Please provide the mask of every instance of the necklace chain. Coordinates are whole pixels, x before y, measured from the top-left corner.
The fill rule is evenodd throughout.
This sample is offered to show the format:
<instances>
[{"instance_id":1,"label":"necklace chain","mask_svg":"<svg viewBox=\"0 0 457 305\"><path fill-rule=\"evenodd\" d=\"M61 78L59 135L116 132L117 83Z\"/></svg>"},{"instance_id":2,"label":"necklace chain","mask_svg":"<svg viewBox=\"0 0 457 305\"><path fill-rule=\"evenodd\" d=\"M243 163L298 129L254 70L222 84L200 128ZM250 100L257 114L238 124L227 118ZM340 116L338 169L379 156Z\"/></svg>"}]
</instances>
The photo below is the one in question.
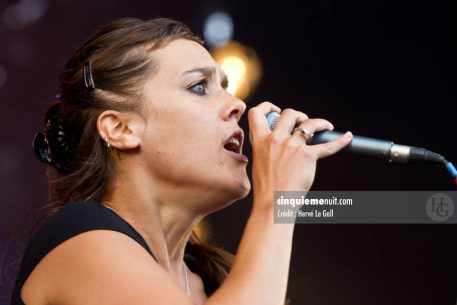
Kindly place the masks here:
<instances>
[{"instance_id":1,"label":"necklace chain","mask_svg":"<svg viewBox=\"0 0 457 305\"><path fill-rule=\"evenodd\" d=\"M188 268L184 261L183 262L183 266L184 272L185 284L188 297L189 295L190 297L190 291L188 279Z\"/></svg>"}]
</instances>

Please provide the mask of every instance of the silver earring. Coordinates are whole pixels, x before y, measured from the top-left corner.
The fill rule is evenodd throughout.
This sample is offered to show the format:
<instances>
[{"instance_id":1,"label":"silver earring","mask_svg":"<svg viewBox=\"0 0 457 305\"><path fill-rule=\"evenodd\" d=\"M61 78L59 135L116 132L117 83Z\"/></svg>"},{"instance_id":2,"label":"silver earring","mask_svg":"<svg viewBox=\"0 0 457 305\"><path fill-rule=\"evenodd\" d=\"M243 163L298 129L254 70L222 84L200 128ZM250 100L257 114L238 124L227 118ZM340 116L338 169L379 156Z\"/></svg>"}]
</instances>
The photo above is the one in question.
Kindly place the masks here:
<instances>
[{"instance_id":1,"label":"silver earring","mask_svg":"<svg viewBox=\"0 0 457 305\"><path fill-rule=\"evenodd\" d=\"M112 150L111 146L107 138L106 136L104 139L107 149L108 148L111 152Z\"/></svg>"}]
</instances>

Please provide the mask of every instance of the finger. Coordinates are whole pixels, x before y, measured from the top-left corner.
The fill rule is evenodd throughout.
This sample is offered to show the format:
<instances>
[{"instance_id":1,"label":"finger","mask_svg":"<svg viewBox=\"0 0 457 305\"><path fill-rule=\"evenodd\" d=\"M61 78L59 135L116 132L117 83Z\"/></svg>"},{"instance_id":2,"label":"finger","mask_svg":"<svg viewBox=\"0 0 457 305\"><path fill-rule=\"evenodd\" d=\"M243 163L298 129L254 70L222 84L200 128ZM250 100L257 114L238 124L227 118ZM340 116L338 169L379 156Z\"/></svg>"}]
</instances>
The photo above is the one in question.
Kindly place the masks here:
<instances>
[{"instance_id":1,"label":"finger","mask_svg":"<svg viewBox=\"0 0 457 305\"><path fill-rule=\"evenodd\" d=\"M279 137L284 138L290 136L295 126L306 120L308 120L308 116L302 112L296 111L292 109L286 109L282 112L274 130L274 131Z\"/></svg>"},{"instance_id":2,"label":"finger","mask_svg":"<svg viewBox=\"0 0 457 305\"><path fill-rule=\"evenodd\" d=\"M258 105L249 109L248 114L248 118L250 138L255 137L263 137L267 135L271 132L267 123L266 116L269 113L274 111L280 113L281 109L275 105L269 102L263 102ZM252 138L251 141L252 143Z\"/></svg>"},{"instance_id":3,"label":"finger","mask_svg":"<svg viewBox=\"0 0 457 305\"><path fill-rule=\"evenodd\" d=\"M308 147L316 150L318 158L324 158L331 155L335 154L346 146L352 141L352 137L353 137L352 133L348 131L344 134L336 139L332 141L327 143L309 146Z\"/></svg>"},{"instance_id":4,"label":"finger","mask_svg":"<svg viewBox=\"0 0 457 305\"><path fill-rule=\"evenodd\" d=\"M313 132L313 133L316 132L324 130L333 130L334 128L333 124L331 123L327 120L319 118L312 118L314 119L309 119L302 122L298 127L304 128L309 130Z\"/></svg>"},{"instance_id":5,"label":"finger","mask_svg":"<svg viewBox=\"0 0 457 305\"><path fill-rule=\"evenodd\" d=\"M276 112L281 113L281 109L277 106L270 102L266 101L265 101L254 107L261 109L264 113L265 116L269 113L273 111Z\"/></svg>"},{"instance_id":6,"label":"finger","mask_svg":"<svg viewBox=\"0 0 457 305\"><path fill-rule=\"evenodd\" d=\"M316 132L324 130L333 130L333 125L328 121L324 119L317 118L315 119L310 119L306 120L300 124L296 130L294 132L293 136L296 138L301 138L306 140L306 141L310 140L311 136L309 135L303 134L298 128L303 128L310 132L314 134ZM299 140L302 141L304 140Z\"/></svg>"},{"instance_id":7,"label":"finger","mask_svg":"<svg viewBox=\"0 0 457 305\"><path fill-rule=\"evenodd\" d=\"M314 132L306 128L301 127L297 127L294 131L292 138L295 141L299 141L296 143L304 144L308 144L307 143L314 135ZM304 141L306 142L305 143L302 142Z\"/></svg>"}]
</instances>

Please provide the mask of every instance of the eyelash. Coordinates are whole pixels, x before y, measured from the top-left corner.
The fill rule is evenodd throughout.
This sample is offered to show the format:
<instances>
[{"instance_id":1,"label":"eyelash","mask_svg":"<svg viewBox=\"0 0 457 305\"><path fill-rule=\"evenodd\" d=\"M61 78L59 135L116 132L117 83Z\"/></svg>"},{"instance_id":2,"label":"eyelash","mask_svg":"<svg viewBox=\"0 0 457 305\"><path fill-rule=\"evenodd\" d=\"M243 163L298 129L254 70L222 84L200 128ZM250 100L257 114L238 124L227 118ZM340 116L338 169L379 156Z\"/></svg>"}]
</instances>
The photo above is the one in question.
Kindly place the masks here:
<instances>
[{"instance_id":1,"label":"eyelash","mask_svg":"<svg viewBox=\"0 0 457 305\"><path fill-rule=\"evenodd\" d=\"M207 94L206 89L208 81L207 79L203 79L198 82L192 85L188 88L188 90L195 94L200 95L202 96ZM202 93L194 91L193 88L194 88L199 85L203 85L203 91Z\"/></svg>"}]
</instances>

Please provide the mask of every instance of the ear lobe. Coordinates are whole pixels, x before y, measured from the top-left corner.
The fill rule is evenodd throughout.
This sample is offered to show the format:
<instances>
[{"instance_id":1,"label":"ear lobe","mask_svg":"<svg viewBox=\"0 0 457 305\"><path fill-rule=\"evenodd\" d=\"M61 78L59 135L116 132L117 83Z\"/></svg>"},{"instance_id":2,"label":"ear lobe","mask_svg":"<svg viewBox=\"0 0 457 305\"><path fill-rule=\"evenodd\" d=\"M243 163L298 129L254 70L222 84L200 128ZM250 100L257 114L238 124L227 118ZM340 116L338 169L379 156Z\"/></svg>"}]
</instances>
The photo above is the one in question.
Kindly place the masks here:
<instances>
[{"instance_id":1,"label":"ear lobe","mask_svg":"<svg viewBox=\"0 0 457 305\"><path fill-rule=\"evenodd\" d=\"M124 113L112 110L107 110L100 114L97 120L97 127L100 137L108 142L113 149L124 150L135 149L139 147L141 143L141 139L138 126L137 125L142 123L131 113Z\"/></svg>"}]
</instances>

